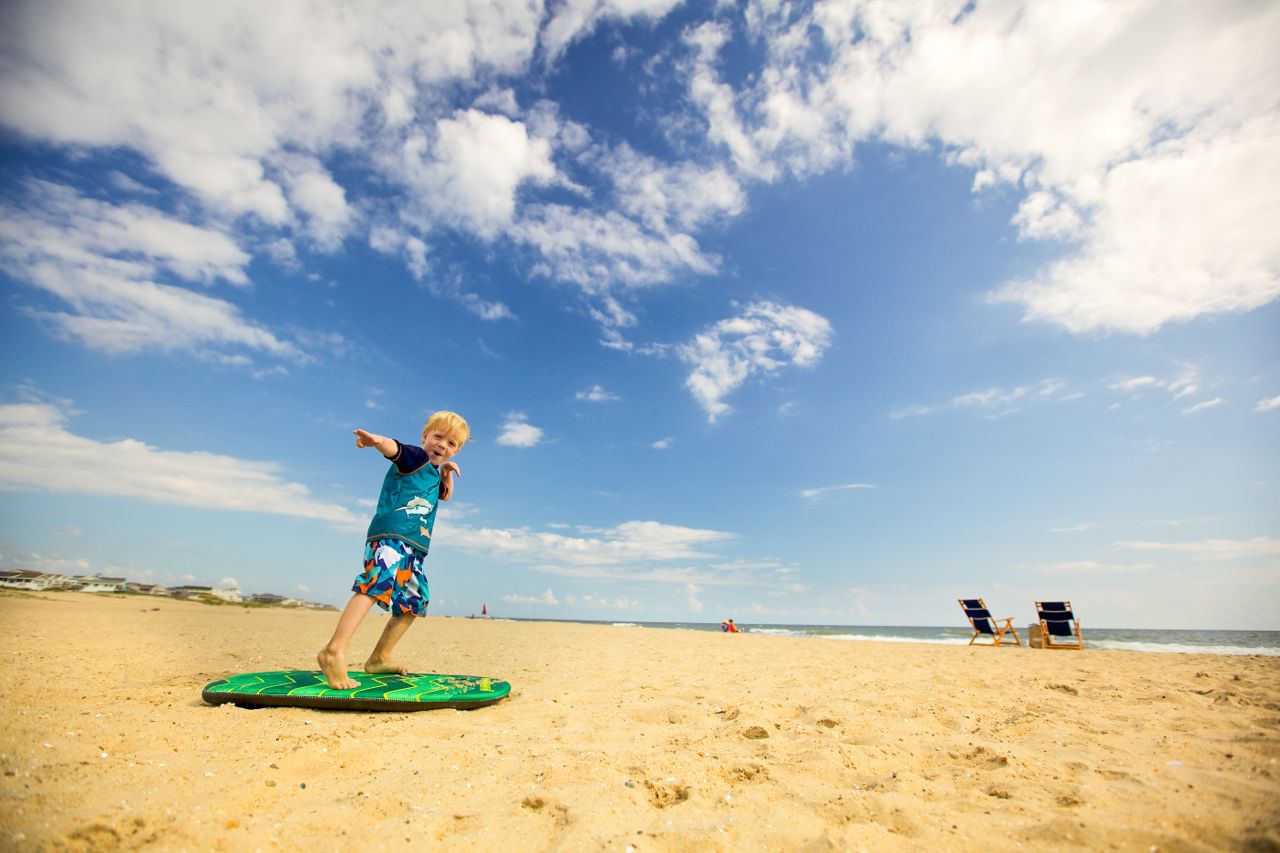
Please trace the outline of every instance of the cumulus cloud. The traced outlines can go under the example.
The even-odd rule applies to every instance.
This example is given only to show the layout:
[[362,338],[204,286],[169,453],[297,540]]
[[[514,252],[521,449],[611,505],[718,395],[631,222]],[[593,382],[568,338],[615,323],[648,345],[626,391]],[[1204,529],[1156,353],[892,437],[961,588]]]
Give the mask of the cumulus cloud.
[[656,20],[678,5],[681,0],[565,0],[555,5],[540,38],[541,44],[549,60],[554,60],[575,40],[589,34],[601,23],[610,19],[627,20],[635,18]]
[[[507,239],[533,252],[533,272],[596,289],[667,280],[680,271],[706,272],[715,267],[687,233],[646,226],[657,200],[620,213],[601,205],[563,210],[532,200],[524,213],[520,193],[543,186],[574,186],[556,169],[554,145],[572,152],[590,143],[586,127],[556,119],[554,104],[523,108],[504,80],[528,71],[540,45],[548,60],[601,23],[657,19],[675,5],[674,0],[571,0],[547,10],[539,0],[480,5],[387,3],[362,11],[321,4],[260,4],[237,0],[198,10],[150,0],[114,7],[70,0],[55,7],[33,2],[12,4],[0,40],[7,70],[0,82],[4,126],[28,138],[74,148],[127,149],[139,155],[153,177],[170,181],[211,216],[249,219],[254,227],[276,233],[266,252],[289,268],[297,259],[280,241],[301,239],[318,252],[335,252],[365,218],[400,222],[417,232],[394,248],[417,278],[424,280],[430,236],[443,231],[463,231],[486,240]],[[736,209],[733,180],[712,166],[704,177],[687,168],[653,163],[652,168],[678,196],[662,217],[688,224],[694,210]],[[377,176],[373,191],[359,198],[338,176],[335,160]],[[511,316],[503,303],[451,293],[485,320]],[[133,176],[116,171],[113,183],[156,194]],[[460,93],[482,92],[459,109]]]
[[524,605],[535,605],[542,604],[555,606],[561,603],[552,590],[549,588],[540,596],[528,596],[517,594],[510,594],[502,596],[502,600],[508,603]]
[[783,366],[812,367],[820,361],[834,334],[830,323],[823,317],[806,309],[766,302],[748,304],[737,316],[720,321],[676,349],[679,357],[693,368],[685,384],[713,423],[732,408],[722,400],[755,374],[774,374]]
[[974,191],[1005,185],[1025,195],[1011,223],[1022,239],[1053,241],[1062,247],[1058,260],[992,291],[992,300],[1020,305],[1027,319],[1054,323],[1074,332],[1119,331],[1143,334],[1200,316],[1253,309],[1280,296],[1280,249],[1270,224],[1280,219],[1280,63],[1273,48],[1280,8],[1273,5],[1155,4],[932,3],[920,1],[889,5],[836,2],[799,5],[753,2],[745,12],[749,34],[769,52],[765,67],[735,91],[720,72],[720,55],[734,34],[723,22],[690,27],[686,77],[690,99],[699,108],[709,142],[720,147],[740,171],[766,181],[849,165],[855,143],[878,141],[914,148],[934,146],[955,166],[974,170]]
[[355,212],[347,201],[345,191],[316,158],[294,156],[283,159],[287,165],[282,169],[282,176],[294,208],[306,221],[305,229],[314,246],[323,251],[336,251],[355,224]]
[[[703,251],[693,237],[683,232],[655,232],[616,211],[595,211],[555,203],[529,206],[507,232],[509,237],[536,250],[539,257],[533,268],[534,272],[577,285],[590,296],[604,295],[614,287],[631,288],[668,283],[680,272],[707,274],[717,269],[718,257]],[[615,315],[602,314],[597,317],[607,326],[628,325]]]
[[[161,198],[138,178],[158,183],[187,210],[264,230],[263,251],[286,266],[298,262],[281,240],[332,253],[368,222],[394,222],[408,231],[392,250],[419,280],[427,280],[434,241],[451,232],[507,244],[527,272],[580,287],[607,345],[626,350],[636,289],[714,273],[722,260],[700,243],[701,233],[744,212],[752,186],[848,168],[862,142],[934,150],[956,168],[972,171],[974,192],[1012,191],[1020,200],[1009,227],[1021,240],[1045,242],[1059,250],[1053,261],[993,288],[991,300],[1016,305],[1025,317],[1076,331],[1144,333],[1201,316],[1250,310],[1280,297],[1280,247],[1271,224],[1280,219],[1280,62],[1273,51],[1280,13],[1276,4],[1143,4],[852,2],[718,4],[688,26],[666,65],[677,69],[688,98],[656,120],[676,141],[667,160],[625,144],[593,143],[591,128],[557,116],[554,103],[521,104],[510,81],[543,60],[550,69],[570,44],[606,23],[654,22],[679,5],[675,0],[575,0],[477,4],[386,2],[357,10],[338,4],[223,2],[200,8],[151,0],[111,5],[69,0],[54,5],[28,1],[9,4],[0,38],[2,125],[24,138],[73,149],[129,150],[144,164],[133,175],[116,170],[109,180],[151,205]],[[66,335],[139,339],[116,320],[51,318]],[[511,316],[503,303],[460,292],[452,294],[486,320]],[[747,69],[730,43],[745,38],[763,59]],[[366,195],[344,175],[374,176]],[[723,403],[713,392],[701,402],[714,409]]]
[[450,525],[450,543],[466,548],[484,550],[499,556],[529,563],[571,566],[616,566],[641,563],[708,559],[714,555],[703,548],[734,538],[730,533],[671,525],[650,521],[628,521],[611,528],[582,528],[579,535],[533,531],[529,529],[476,529]]
[[601,386],[597,384],[587,389],[579,391],[575,394],[575,399],[582,401],[601,403],[620,400],[619,396],[607,391]]
[[502,431],[497,439],[497,444],[514,447],[526,448],[535,446],[541,442],[544,434],[542,429],[529,423],[525,414],[521,412],[513,412],[508,414],[507,418],[502,427]]
[[571,606],[578,606],[620,610],[638,610],[643,609],[643,605],[638,601],[625,596],[613,598],[594,593],[586,593],[580,597],[572,595],[566,596],[565,603]]
[[[548,140],[530,137],[524,124],[499,114],[487,114],[470,108],[436,122],[434,145],[428,149],[424,137],[413,138],[405,147],[411,183],[423,191],[422,202],[430,209],[432,220],[463,224],[480,236],[489,239],[511,224],[515,212],[517,189],[526,181],[545,184],[557,177]],[[430,157],[427,163],[416,162],[423,153]]]
[[[80,495],[99,495],[135,498],[145,501],[210,510],[264,513],[324,521],[347,530],[361,529],[364,523],[345,507],[316,500],[305,486],[282,479],[278,464],[250,461],[213,453],[164,450],[134,439],[105,442],[73,434],[67,427],[68,414],[61,406],[50,403],[0,404],[0,489],[11,491],[41,491]],[[31,447],[40,447],[38,455],[28,451]]]

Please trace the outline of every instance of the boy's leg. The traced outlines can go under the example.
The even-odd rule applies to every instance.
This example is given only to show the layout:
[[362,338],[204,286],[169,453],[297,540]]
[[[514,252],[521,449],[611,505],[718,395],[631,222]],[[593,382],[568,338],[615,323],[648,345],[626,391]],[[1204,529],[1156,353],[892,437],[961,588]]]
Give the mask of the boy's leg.
[[327,682],[332,689],[350,689],[358,686],[358,682],[350,678],[347,672],[346,653],[349,642],[375,601],[372,597],[355,592],[344,609],[330,641],[317,655],[317,661]]
[[371,673],[397,673],[401,675],[407,675],[407,667],[392,661],[392,653],[395,646],[413,622],[419,617],[411,613],[391,617],[380,637],[373,651],[364,666],[365,671]]

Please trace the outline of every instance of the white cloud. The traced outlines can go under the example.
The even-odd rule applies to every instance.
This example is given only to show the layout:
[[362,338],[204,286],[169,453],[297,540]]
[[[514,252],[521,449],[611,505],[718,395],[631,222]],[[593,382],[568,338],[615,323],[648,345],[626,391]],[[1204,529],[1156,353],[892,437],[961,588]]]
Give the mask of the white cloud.
[[418,90],[473,78],[479,69],[514,70],[525,65],[535,49],[541,9],[534,3],[475,6],[463,11],[449,4],[386,3],[358,13],[340,7],[309,4],[259,4],[231,1],[200,9],[146,1],[111,8],[85,2],[64,4],[57,13],[35,3],[12,8],[3,48],[12,70],[0,84],[6,124],[32,136],[70,145],[128,146],[142,152],[170,178],[214,205],[235,213],[250,212],[269,222],[282,223],[289,211],[279,184],[265,175],[273,154],[285,151],[322,152],[334,145],[357,147],[363,118],[376,105],[387,113],[381,132],[404,123],[417,107]]
[[536,446],[543,439],[543,430],[527,422],[527,418],[523,412],[513,412],[508,414],[507,418],[502,427],[502,431],[497,440],[500,445],[524,448]]
[[[361,529],[364,523],[345,507],[315,500],[304,485],[281,480],[277,464],[249,461],[212,453],[167,451],[134,439],[103,442],[73,434],[65,428],[68,415],[61,407],[47,403],[0,404],[0,489],[11,491],[45,491],[70,494],[137,498],[144,501],[210,510],[267,513],[324,521],[346,529]],[[40,447],[39,455],[28,452],[31,447]]]
[[239,589],[241,586],[240,582],[234,577],[225,577],[219,580],[215,586],[222,589]]
[[679,232],[655,232],[614,211],[590,211],[559,204],[530,205],[507,232],[512,239],[536,249],[540,258],[533,271],[580,286],[588,295],[604,295],[612,286],[635,287],[668,283],[680,273],[710,274],[717,268],[719,257],[702,252],[693,236]]
[[611,598],[593,593],[588,593],[579,598],[572,595],[566,596],[565,603],[571,606],[579,606],[632,611],[643,609],[643,605],[639,601],[626,597]]
[[510,594],[502,596],[502,600],[508,603],[527,605],[558,605],[560,601],[549,587],[541,596],[525,596],[517,594]]
[[689,583],[685,585],[686,600],[686,604],[691,611],[697,613],[703,612],[704,608],[703,602],[698,597],[702,591],[700,587],[693,583]]
[[664,233],[697,228],[741,213],[746,205],[745,193],[739,181],[728,169],[720,165],[701,166],[689,162],[668,164],[636,151],[624,143],[615,150],[599,155],[599,165],[613,184],[620,209],[655,232]]
[[717,75],[717,56],[731,35],[723,24],[692,28],[686,38],[694,54],[687,71],[690,100],[700,108],[710,143],[720,146],[742,172],[769,180],[847,165],[856,142],[881,141],[913,148],[937,146],[954,165],[975,170],[974,190],[1004,184],[1026,194],[1011,223],[1023,238],[1060,241],[1059,260],[995,290],[992,299],[1022,306],[1026,319],[1050,322],[1076,332],[1112,330],[1146,334],[1170,322],[1258,307],[1280,296],[1280,248],[1270,224],[1280,219],[1280,120],[1275,94],[1280,88],[1280,64],[1274,49],[1280,6],[1199,4],[1010,3],[969,5],[907,2],[890,5],[832,1],[809,6],[756,2],[745,11],[749,33],[769,51],[767,65],[736,93]]
[[811,500],[815,500],[833,492],[848,490],[874,489],[876,486],[872,484],[860,483],[850,483],[841,485],[804,489],[799,493],[805,498]]
[[1147,387],[1156,386],[1160,384],[1156,378],[1151,376],[1141,376],[1124,380],[1114,383],[1109,386],[1112,390],[1131,392]]
[[[688,27],[677,63],[697,115],[657,115],[661,127],[681,129],[672,163],[624,145],[593,145],[589,128],[558,118],[554,105],[521,106],[510,83],[540,58],[549,64],[604,22],[655,21],[677,6],[676,0],[574,0],[480,4],[388,2],[357,12],[340,4],[263,4],[232,0],[199,8],[150,0],[112,6],[70,0],[57,6],[14,4],[0,37],[7,72],[0,79],[1,123],[22,136],[70,149],[129,149],[160,177],[179,186],[179,208],[265,227],[270,256],[289,264],[281,239],[305,238],[320,251],[333,251],[365,222],[395,222],[416,232],[394,249],[420,281],[429,275],[427,247],[443,232],[459,230],[528,251],[526,269],[582,288],[609,345],[626,350],[627,308],[604,303],[624,291],[713,273],[721,260],[699,244],[699,231],[743,212],[750,184],[850,167],[857,143],[936,149],[953,166],[974,171],[974,189],[1011,188],[1022,197],[1010,225],[1022,239],[1053,241],[1062,248],[1056,261],[995,289],[992,299],[1020,306],[1025,316],[1077,331],[1151,332],[1164,324],[1257,307],[1280,296],[1280,249],[1270,224],[1280,219],[1280,64],[1273,51],[1280,10],[1275,4],[1003,4],[753,3]],[[145,335],[120,317],[81,319],[49,316],[64,333],[134,347]],[[759,69],[720,60],[735,32],[729,21],[741,20],[766,59]],[[343,184],[339,159],[378,179],[366,198]],[[471,294],[456,297],[486,320],[511,316],[504,304]],[[584,192],[575,169],[607,181],[611,193]],[[135,177],[116,173],[114,184],[143,192]],[[688,130],[698,121],[707,147],[697,150]],[[745,81],[738,90],[724,80],[728,67]],[[713,394],[700,400],[714,409],[724,404]]]
[[472,109],[436,121],[436,140],[425,163],[419,159],[426,151],[426,140],[413,140],[406,148],[406,173],[411,183],[425,192],[420,200],[430,209],[432,220],[464,225],[482,237],[491,238],[512,223],[516,207],[516,191],[525,180],[543,185],[556,179],[549,141],[529,136],[524,124],[496,114],[488,114]]
[[113,205],[82,197],[66,186],[31,180],[22,208],[0,203],[0,268],[15,278],[57,297],[70,311],[31,310],[32,314],[53,326],[59,333],[95,348],[117,352],[151,349],[219,354],[228,349],[257,351],[271,356],[298,359],[306,358],[296,347],[248,320],[229,302],[168,283],[179,279],[210,286],[221,280],[237,286],[249,283],[244,270],[250,259],[228,236],[216,230],[196,227],[138,205]]
[[650,521],[629,521],[607,529],[583,528],[578,536],[557,533],[535,532],[527,528],[509,529],[477,529],[448,525],[450,545],[490,552],[496,556],[528,563],[569,566],[618,566],[643,563],[707,559],[715,555],[702,549],[733,538],[729,533],[671,525]]
[[1148,375],[1133,377],[1112,383],[1108,387],[1112,390],[1130,394],[1135,397],[1145,390],[1150,389],[1166,390],[1172,394],[1172,399],[1177,400],[1198,393],[1202,380],[1200,366],[1193,364],[1183,365],[1181,372],[1172,379],[1161,379]]
[[597,384],[588,389],[578,391],[575,395],[575,399],[582,401],[595,402],[607,402],[620,400],[619,396],[607,391],[601,386]]
[[315,246],[324,251],[332,252],[340,248],[342,241],[352,229],[355,221],[355,212],[347,202],[345,190],[337,183],[321,163],[316,158],[293,156],[285,159],[283,179],[288,188],[288,195],[293,204],[306,218],[306,230]]
[[70,576],[87,575],[92,571],[92,564],[88,559],[65,557],[59,552],[55,551],[51,553],[6,552],[3,556],[5,566],[12,568],[62,574]]
[[[262,4],[235,0],[200,9],[148,0],[111,8],[70,0],[53,10],[31,2],[10,8],[0,40],[7,71],[0,80],[1,124],[25,137],[72,148],[130,149],[214,216],[252,218],[254,226],[305,238],[319,251],[333,252],[363,219],[397,221],[417,228],[419,242],[396,247],[417,279],[424,279],[427,235],[460,229],[489,240],[505,237],[534,250],[533,271],[595,289],[668,280],[677,273],[710,271],[715,265],[686,233],[646,228],[613,210],[561,210],[536,203],[522,213],[520,192],[543,185],[575,187],[554,165],[555,144],[572,154],[589,145],[590,133],[580,124],[559,121],[548,101],[523,111],[508,81],[528,71],[541,44],[547,61],[604,21],[656,20],[675,5],[674,0],[570,0],[548,10],[537,0],[482,4],[388,2],[361,11],[325,4]],[[740,209],[733,179],[719,168],[653,165],[676,196],[667,201],[664,216],[677,223],[703,221],[715,211]],[[344,160],[377,177],[371,194],[355,198],[328,163]],[[502,303],[466,295],[466,307],[486,320],[512,316]],[[457,109],[459,91],[479,91],[470,108]],[[117,173],[116,184],[145,190],[133,177]],[[266,240],[278,262],[290,262],[282,246]]]
[[1272,411],[1280,409],[1280,396],[1266,398],[1259,401],[1253,411],[1260,412]]
[[1183,414],[1192,414],[1219,406],[1226,402],[1224,398],[1218,397],[1205,401],[1201,402],[1187,408],[1183,409]]
[[686,380],[686,385],[713,422],[731,409],[722,399],[739,387],[753,374],[773,374],[783,366],[812,367],[820,361],[834,334],[830,323],[818,314],[799,307],[779,305],[771,302],[758,302],[746,306],[739,315],[720,321],[676,349],[679,357],[694,368]]
[[1197,559],[1212,560],[1219,560],[1280,555],[1280,541],[1270,537],[1260,536],[1248,540],[1212,539],[1195,542],[1174,543],[1146,541],[1118,541],[1117,546],[1136,550],[1159,551],[1169,551],[1188,554]]
[[541,35],[540,41],[550,60],[555,60],[575,40],[591,33],[601,22],[612,19],[621,20],[643,19],[656,20],[679,4],[681,0],[563,0],[555,5]]
[[1009,414],[1017,410],[1013,407],[1020,401],[1045,403],[1050,402],[1066,402],[1080,399],[1083,395],[1078,392],[1059,393],[1066,389],[1065,383],[1060,380],[1050,378],[1029,386],[1019,386],[1009,389],[995,387],[954,396],[946,404],[930,405],[912,405],[891,411],[888,417],[895,419],[924,416],[955,409],[970,408],[990,410],[997,416]]
[[451,547],[482,554],[496,561],[526,565],[554,575],[618,583],[653,583],[679,587],[689,596],[691,584],[695,601],[706,587],[796,586],[791,580],[796,568],[769,561],[720,560],[718,549],[735,539],[734,533],[687,527],[652,521],[629,521],[607,528],[554,526],[549,532],[523,528],[479,528],[456,524],[450,517],[438,523],[439,537]]
[[666,450],[670,448],[674,442],[674,437],[667,437],[654,441],[649,445],[651,449],[660,450]]

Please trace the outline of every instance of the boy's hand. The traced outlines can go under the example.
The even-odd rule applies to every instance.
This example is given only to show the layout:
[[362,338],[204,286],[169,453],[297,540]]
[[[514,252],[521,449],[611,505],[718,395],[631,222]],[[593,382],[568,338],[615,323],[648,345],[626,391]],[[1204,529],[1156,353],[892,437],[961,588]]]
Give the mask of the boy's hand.
[[455,462],[450,461],[443,464],[440,468],[441,480],[439,492],[439,500],[446,501],[450,499],[453,489],[453,477],[456,473],[460,477],[460,469]]
[[398,445],[395,440],[379,435],[370,433],[362,429],[357,429],[352,432],[356,438],[356,446],[360,448],[367,447],[375,447],[384,457],[391,458],[397,454]]

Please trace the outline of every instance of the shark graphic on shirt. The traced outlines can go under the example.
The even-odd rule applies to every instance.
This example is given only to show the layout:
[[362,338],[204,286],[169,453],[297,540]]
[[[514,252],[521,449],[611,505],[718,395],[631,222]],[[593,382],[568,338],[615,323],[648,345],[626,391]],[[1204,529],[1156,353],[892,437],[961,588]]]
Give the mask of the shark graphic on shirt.
[[424,517],[430,514],[434,507],[432,503],[420,497],[415,497],[404,506],[395,510],[405,512],[407,516],[415,516]]

